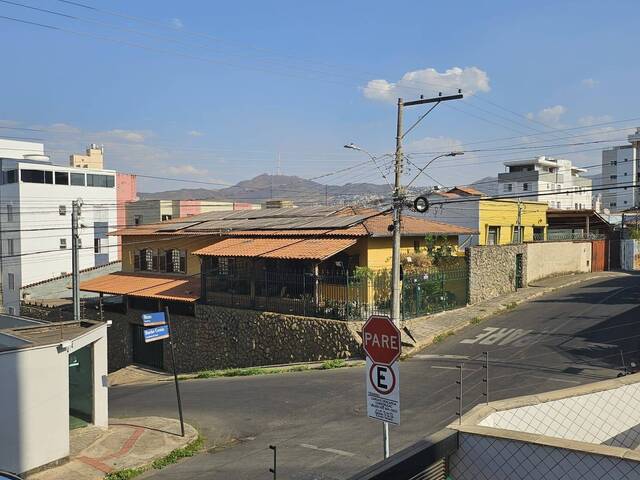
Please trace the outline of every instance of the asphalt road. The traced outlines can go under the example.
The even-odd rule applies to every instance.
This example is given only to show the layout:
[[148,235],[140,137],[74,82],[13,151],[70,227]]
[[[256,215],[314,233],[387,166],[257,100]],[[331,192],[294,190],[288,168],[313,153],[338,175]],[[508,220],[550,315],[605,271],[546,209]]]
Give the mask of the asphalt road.
[[[390,429],[392,454],[456,420],[458,364],[463,363],[464,411],[484,401],[482,357],[485,351],[489,352],[489,399],[499,399],[568,387],[614,377],[620,372],[622,349],[626,362],[639,361],[640,337],[640,276],[618,276],[588,282],[561,290],[473,326],[401,363],[401,425]],[[365,417],[364,366],[332,370],[294,373],[269,376],[184,381],[181,385],[186,420],[200,429],[207,440],[209,451],[145,477],[157,479],[272,479],[268,470],[272,461],[271,443],[278,448],[278,479],[297,480],[343,479],[382,458],[381,424]],[[110,390],[110,413],[112,417],[148,415],[176,416],[175,392],[172,383],[116,387]]]

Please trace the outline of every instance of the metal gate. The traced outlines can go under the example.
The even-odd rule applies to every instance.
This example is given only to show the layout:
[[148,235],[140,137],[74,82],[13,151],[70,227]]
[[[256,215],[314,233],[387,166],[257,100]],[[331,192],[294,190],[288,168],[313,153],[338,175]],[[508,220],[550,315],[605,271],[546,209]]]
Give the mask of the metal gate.
[[516,254],[516,258],[515,285],[515,289],[523,288],[523,254]]
[[607,240],[592,240],[592,247],[591,270],[593,272],[599,272],[604,271],[608,269],[607,254]]
[[140,325],[131,325],[133,342],[133,363],[140,364],[159,369],[163,369],[163,340],[161,340],[145,344],[143,330],[144,332],[144,327]]

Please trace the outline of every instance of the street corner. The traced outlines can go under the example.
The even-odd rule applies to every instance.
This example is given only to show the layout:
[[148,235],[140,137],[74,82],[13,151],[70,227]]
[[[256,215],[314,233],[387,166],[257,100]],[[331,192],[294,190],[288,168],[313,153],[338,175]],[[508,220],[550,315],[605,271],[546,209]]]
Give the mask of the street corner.
[[185,435],[181,436],[180,421],[173,419],[152,416],[120,419],[110,419],[109,428],[87,427],[74,430],[70,433],[71,452],[69,463],[29,476],[29,480],[59,480],[72,478],[79,480],[101,479],[106,475],[120,470],[145,467],[176,450],[187,446],[198,438],[198,431],[189,424],[184,423]]

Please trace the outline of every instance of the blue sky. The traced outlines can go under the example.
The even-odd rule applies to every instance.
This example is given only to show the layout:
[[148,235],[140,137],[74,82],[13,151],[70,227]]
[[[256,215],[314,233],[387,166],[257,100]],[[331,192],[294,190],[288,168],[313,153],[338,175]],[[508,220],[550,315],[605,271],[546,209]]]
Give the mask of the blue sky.
[[[460,86],[468,97],[454,106],[439,106],[406,139],[406,152],[433,152],[457,149],[536,146],[524,151],[480,152],[437,162],[429,172],[444,186],[468,182],[501,171],[503,160],[543,154],[558,154],[587,166],[599,162],[601,145],[563,146],[576,141],[622,140],[640,120],[621,121],[640,117],[635,91],[640,75],[637,57],[638,33],[623,20],[638,17],[640,6],[636,1],[599,2],[593,1],[479,2],[277,1],[193,2],[81,0],[93,10],[55,0],[14,0],[22,4],[71,15],[74,19],[0,2],[0,15],[62,28],[55,30],[0,19],[0,38],[4,66],[0,81],[0,125],[4,136],[43,138],[56,163],[92,142],[105,144],[108,166],[125,171],[209,182],[234,183],[261,173],[279,171],[311,178],[365,161],[363,154],[341,148],[352,141],[379,155],[394,151],[395,96],[433,95],[438,90],[451,94]],[[322,179],[328,183],[367,181],[382,183],[378,170],[364,165]],[[195,183],[141,180],[141,190],[203,186]],[[427,154],[409,157],[418,166],[431,157]],[[406,112],[407,125],[423,110],[413,109]],[[414,80],[392,86],[411,71]],[[489,139],[519,137],[497,142]]]

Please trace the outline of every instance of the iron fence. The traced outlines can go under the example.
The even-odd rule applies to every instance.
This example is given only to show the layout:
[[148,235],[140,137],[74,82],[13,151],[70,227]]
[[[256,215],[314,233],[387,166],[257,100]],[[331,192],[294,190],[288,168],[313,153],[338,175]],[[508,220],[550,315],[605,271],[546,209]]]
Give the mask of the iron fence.
[[[209,304],[237,308],[246,308],[299,315],[341,320],[362,320],[373,314],[391,314],[391,271],[385,270],[360,272],[356,274],[330,275],[315,275],[311,273],[283,271],[242,271],[204,274],[204,300]],[[434,267],[404,276],[401,294],[401,310],[404,320],[466,305],[468,276],[466,264],[444,269]]]

